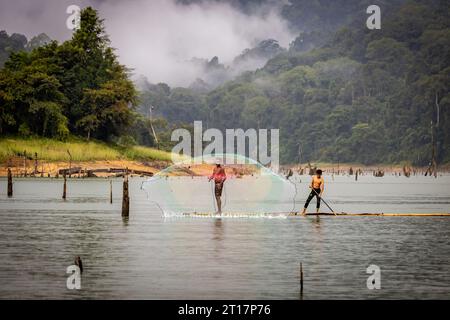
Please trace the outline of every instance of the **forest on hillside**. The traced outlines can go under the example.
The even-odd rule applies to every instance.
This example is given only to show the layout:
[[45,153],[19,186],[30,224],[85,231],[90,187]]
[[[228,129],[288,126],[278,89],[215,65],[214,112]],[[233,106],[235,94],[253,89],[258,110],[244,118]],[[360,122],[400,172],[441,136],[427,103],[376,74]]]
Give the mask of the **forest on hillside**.
[[[418,0],[381,2],[382,26],[380,30],[369,30],[365,25],[367,1],[335,1],[330,7],[328,2],[298,0],[283,8],[283,14],[293,26],[303,20],[302,30],[288,48],[280,48],[275,40],[267,39],[255,47],[246,50],[234,60],[240,62],[251,56],[269,59],[261,68],[244,72],[229,80],[212,85],[205,79],[199,79],[189,87],[171,87],[165,83],[141,83],[138,91],[130,78],[130,70],[119,62],[111,46],[102,21],[94,9],[88,7],[82,11],[81,28],[74,33],[71,39],[60,44],[44,37],[28,42],[19,35],[0,32],[0,57],[5,65],[0,71],[0,134],[30,136],[35,135],[64,139],[71,135],[126,144],[140,144],[168,149],[172,146],[169,135],[174,128],[192,126],[194,120],[202,120],[205,128],[280,128],[280,159],[283,164],[309,161],[377,163],[397,163],[405,161],[415,165],[427,165],[431,159],[433,141],[438,163],[450,163],[450,7],[447,1],[430,1]],[[226,70],[219,62],[219,57],[206,62],[217,73]],[[158,144],[152,131],[152,124],[157,134]],[[237,5],[256,2],[236,1]],[[252,10],[250,4],[242,10]]]
[[409,1],[390,8],[383,17],[381,30],[369,30],[365,25],[366,15],[360,15],[330,35],[328,41],[311,31],[300,34],[287,51],[279,54],[269,60],[263,68],[244,74],[205,94],[190,88],[171,88],[165,84],[148,84],[142,95],[143,106],[156,105],[157,113],[170,122],[191,123],[195,120],[203,120],[207,126],[221,129],[230,128],[280,128],[280,158],[283,163],[314,161],[376,163],[397,163],[405,161],[415,165],[427,165],[431,159],[433,132],[438,163],[448,163],[450,159],[450,6],[444,1]]

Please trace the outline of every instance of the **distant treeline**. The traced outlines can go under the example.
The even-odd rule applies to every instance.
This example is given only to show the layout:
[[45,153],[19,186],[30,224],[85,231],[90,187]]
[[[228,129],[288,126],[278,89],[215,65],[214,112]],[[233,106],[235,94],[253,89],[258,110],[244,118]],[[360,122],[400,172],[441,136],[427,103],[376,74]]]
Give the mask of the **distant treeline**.
[[405,161],[418,165],[426,165],[431,160],[433,131],[438,163],[450,162],[450,8],[447,1],[409,1],[389,10],[382,6],[382,21],[381,30],[369,30],[364,23],[368,15],[363,11],[351,22],[331,35],[325,42],[318,32],[302,33],[291,45],[289,50],[274,57],[261,69],[243,74],[235,80],[205,94],[189,88],[171,88],[166,84],[149,85],[141,97],[144,104],[157,106],[157,113],[172,122],[191,123],[195,120],[203,120],[208,127],[224,128],[280,128],[280,158],[283,163],[302,162],[318,160],[334,162],[389,163]]
[[8,35],[6,31],[2,30],[0,33],[0,67],[3,67],[4,63],[8,58],[11,53],[19,51],[30,51],[34,49],[44,45],[52,41],[45,33],[38,34],[40,35],[34,37],[29,40],[22,34],[14,33],[10,36]]

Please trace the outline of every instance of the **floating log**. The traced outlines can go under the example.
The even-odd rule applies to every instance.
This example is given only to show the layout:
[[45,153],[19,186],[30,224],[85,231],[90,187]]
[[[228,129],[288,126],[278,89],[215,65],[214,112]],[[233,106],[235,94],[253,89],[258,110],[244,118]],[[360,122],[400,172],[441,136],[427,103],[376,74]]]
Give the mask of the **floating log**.
[[75,168],[58,169],[58,174],[65,174],[70,176],[72,174],[87,174],[87,177],[96,177],[98,176],[94,174],[96,173],[117,173],[121,174],[116,176],[122,176],[127,172],[134,174],[149,176],[154,176],[153,172],[140,170],[128,170],[128,172],[126,168],[103,168],[84,170],[83,171],[81,167],[73,167]]
[[67,169],[60,169],[58,170],[58,174],[67,175],[70,177],[71,174],[75,174],[81,172],[82,168],[81,167],[77,167],[71,168],[71,167]]
[[87,170],[87,175],[85,175],[89,178],[96,177],[98,176],[94,174],[92,170]]
[[131,173],[141,175],[149,176],[153,176],[153,173],[148,171],[136,170],[131,170]]
[[[153,172],[140,170],[129,170],[125,168],[99,168],[97,169],[92,169],[86,170],[83,172],[87,173],[87,177],[96,177],[98,176],[94,174],[96,173],[115,173],[117,178],[118,177],[122,177],[128,172],[132,174],[135,174],[147,176],[153,176],[154,174]],[[74,168],[70,170],[73,174],[78,173],[82,169],[80,168]],[[61,173],[64,171],[69,172],[68,169],[61,169],[60,172]]]

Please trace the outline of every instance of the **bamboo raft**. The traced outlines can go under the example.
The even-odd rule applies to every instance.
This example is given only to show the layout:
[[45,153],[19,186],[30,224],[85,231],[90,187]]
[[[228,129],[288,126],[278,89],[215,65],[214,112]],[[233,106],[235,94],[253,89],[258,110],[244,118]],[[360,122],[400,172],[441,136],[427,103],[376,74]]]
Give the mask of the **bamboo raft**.
[[[336,212],[336,216],[417,216],[423,217],[440,216],[449,216],[450,218],[450,213],[350,213],[340,212],[342,213],[337,213]],[[305,215],[310,216],[325,215],[330,216],[334,216],[335,214],[331,213],[308,213]],[[300,216],[298,215],[294,215],[294,214],[291,216]]]
[[271,213],[222,213],[222,215],[217,214],[213,213],[203,212],[187,212],[182,214],[183,217],[215,217],[213,218],[222,217],[253,217],[251,216],[259,217],[268,216],[277,217],[281,217],[285,216],[291,218],[310,216],[375,216],[398,217],[402,217],[406,216],[413,217],[450,217],[450,213],[349,213],[343,212],[334,214],[325,212],[317,213],[306,213],[305,215],[297,214],[291,212]]

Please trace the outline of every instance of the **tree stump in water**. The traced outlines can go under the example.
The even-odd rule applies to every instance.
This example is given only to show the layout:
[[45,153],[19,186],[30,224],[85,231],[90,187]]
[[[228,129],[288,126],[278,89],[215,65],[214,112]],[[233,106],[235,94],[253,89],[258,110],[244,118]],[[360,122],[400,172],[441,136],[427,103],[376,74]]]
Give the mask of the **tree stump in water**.
[[63,189],[63,193],[62,197],[65,201],[66,197],[66,192],[67,188],[66,183],[67,185],[66,173],[64,173],[63,178],[64,178]]
[[112,180],[110,180],[110,204],[114,203],[113,202],[113,198],[112,187]]
[[123,183],[123,192],[122,211],[122,217],[128,217],[129,215],[129,190],[128,179],[128,175],[125,175],[125,177]]
[[12,197],[13,193],[12,178],[12,173],[10,168],[8,168],[8,177],[7,181],[8,179],[7,185],[8,183],[7,188],[7,195],[8,197]]

